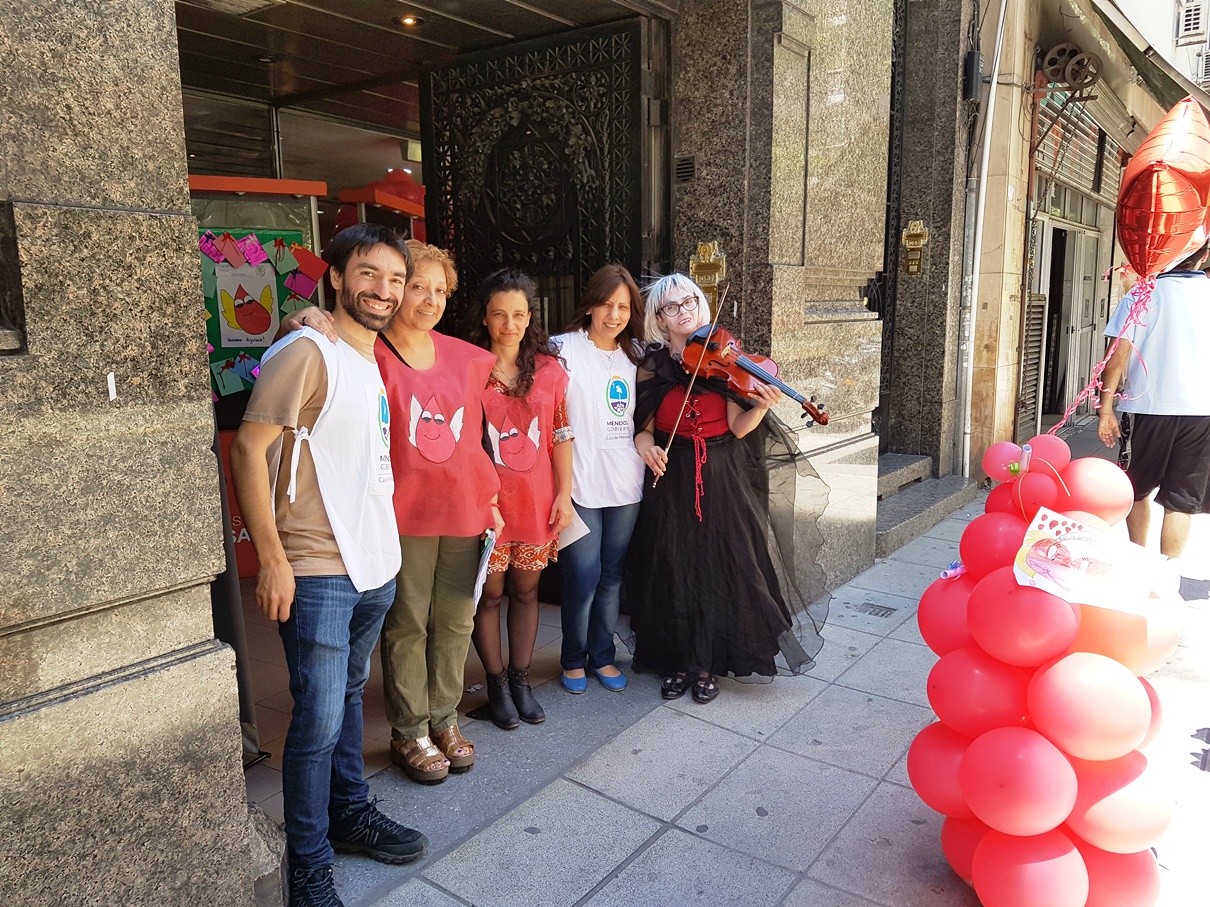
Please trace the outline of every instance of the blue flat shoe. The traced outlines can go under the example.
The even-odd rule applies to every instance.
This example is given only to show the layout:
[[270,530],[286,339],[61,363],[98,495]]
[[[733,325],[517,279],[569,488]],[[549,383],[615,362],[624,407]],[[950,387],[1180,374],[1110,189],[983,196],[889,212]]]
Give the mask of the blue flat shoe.
[[621,673],[615,676],[611,676],[603,675],[597,668],[589,667],[587,670],[591,672],[606,689],[613,692],[621,692],[627,687],[627,678]]
[[561,684],[566,691],[573,694],[581,694],[585,692],[587,688],[587,677],[573,678],[568,677],[565,671],[561,675]]

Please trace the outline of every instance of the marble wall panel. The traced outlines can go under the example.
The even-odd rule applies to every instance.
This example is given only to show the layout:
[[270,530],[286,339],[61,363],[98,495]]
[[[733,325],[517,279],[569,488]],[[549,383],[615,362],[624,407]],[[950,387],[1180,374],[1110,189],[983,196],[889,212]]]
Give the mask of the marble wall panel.
[[874,562],[878,444],[877,438],[867,434],[865,439],[811,454],[811,462],[830,489],[828,506],[818,524],[825,541],[820,562],[827,575],[830,589],[840,586],[865,570]]
[[188,212],[188,193],[175,18],[172,4],[161,2],[132,4],[95,0],[77,0],[69,5],[53,0],[28,0],[19,4],[20,14],[7,14],[0,35],[0,69],[4,74],[0,103],[0,142],[4,187],[1,197],[57,204]]
[[74,683],[91,676],[104,674],[163,653],[184,649],[213,638],[214,632],[208,586],[197,586],[127,602],[119,606],[84,613],[65,620],[36,624],[0,636],[0,664],[7,666],[0,674],[0,702],[11,702]]
[[43,697],[0,707],[0,841],[0,901],[24,907],[61,907],[66,904],[165,907],[206,904],[210,907],[244,907],[251,891],[248,816],[240,759],[240,743],[232,651],[212,641],[170,658],[148,663]]

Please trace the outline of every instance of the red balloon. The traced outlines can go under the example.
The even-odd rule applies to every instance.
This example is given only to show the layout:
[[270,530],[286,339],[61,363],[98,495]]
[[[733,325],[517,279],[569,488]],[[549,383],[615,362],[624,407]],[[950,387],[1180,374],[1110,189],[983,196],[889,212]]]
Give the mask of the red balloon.
[[1140,677],[1139,681],[1147,694],[1151,707],[1151,721],[1146,735],[1139,745],[1139,749],[1144,749],[1156,738],[1162,728],[1163,716],[1162,705],[1157,692],[1151,684],[1144,678]]
[[931,650],[939,656],[961,647],[973,645],[973,641],[967,626],[967,602],[972,591],[975,587],[975,581],[965,573],[956,577],[936,579],[922,594],[917,613],[917,621],[922,637]]
[[983,513],[1019,513],[1017,505],[1013,503],[1013,487],[1017,482],[1002,482],[987,493],[987,500],[983,502]]
[[939,721],[921,729],[912,742],[907,755],[907,772],[913,788],[924,803],[932,809],[947,816],[959,818],[970,818],[974,816],[966,803],[958,783],[958,771],[964,754],[971,740],[950,729]]
[[978,645],[991,656],[1011,665],[1034,667],[1064,654],[1076,638],[1079,625],[1079,611],[1068,602],[1043,590],[1018,584],[1012,567],[1003,567],[987,575],[973,590],[967,608],[967,622],[970,634]]
[[1042,472],[1053,477],[1071,461],[1071,451],[1069,445],[1061,438],[1053,434],[1042,434],[1034,437],[1028,442],[1031,452],[1029,467],[1030,472]]
[[985,513],[971,521],[963,532],[959,542],[959,552],[967,574],[976,580],[981,579],[993,570],[1011,564],[1023,542],[1027,524],[1020,516],[1006,513]]
[[987,448],[982,459],[982,466],[985,473],[996,482],[1005,482],[1010,480],[1017,474],[1022,454],[1021,447],[1012,442],[1003,441],[994,443]]
[[1107,531],[1112,528],[1110,524],[1100,517],[1084,511],[1072,510],[1067,511],[1063,511],[1062,515],[1077,521],[1088,527]]
[[941,657],[931,670],[927,682],[927,694],[930,704],[941,721],[958,733],[973,738],[993,729],[1010,726],[1023,726],[1028,718],[1026,699],[1030,672],[998,661],[978,648],[972,646],[954,650]]
[[1124,518],[1133,505],[1133,488],[1125,473],[1116,464],[1098,457],[1084,457],[1073,460],[1061,473],[1061,482],[1054,509],[1064,513],[1074,510],[1088,512],[1100,517],[1112,525]]
[[1089,893],[1089,879],[1083,860],[1072,841],[1063,831],[1057,829],[1037,836],[1020,837],[989,831],[980,842],[974,854],[972,870],[975,892],[985,907],[1084,907]]
[[1210,125],[1199,103],[1188,97],[1178,103],[1165,115],[1140,146],[1123,173],[1117,208],[1117,221],[1119,240],[1129,262],[1136,272],[1144,277],[1152,277],[1179,262],[1205,242],[1206,201],[1210,194]]
[[967,805],[974,815],[994,830],[1017,836],[1038,835],[1056,828],[1068,817],[1077,799],[1077,776],[1063,753],[1036,731],[1018,727],[1006,727],[989,731],[977,738],[968,746],[959,770],[959,784]]
[[1114,853],[1133,853],[1148,849],[1163,835],[1171,821],[1175,803],[1174,783],[1170,773],[1165,773],[1159,763],[1151,763],[1145,754],[1135,751],[1117,759],[1098,761],[1070,759],[1077,781],[1076,801],[1066,824],[1074,832],[1093,846]]
[[1027,698],[1029,714],[1039,732],[1070,756],[1083,759],[1106,760],[1121,757],[1137,747],[1145,737],[1151,722],[1150,706],[1146,692],[1129,670],[1112,659],[1092,653],[1076,652],[1039,669],[1029,684]]
[[1060,490],[1056,480],[1041,472],[1035,472],[1031,466],[1031,471],[1023,475],[1013,484],[1012,499],[1014,508],[1013,512],[1022,517],[1027,521],[1032,520],[1040,508],[1052,509],[1058,499]]
[[983,838],[991,829],[977,818],[963,819],[947,817],[942,824],[940,839],[943,853],[949,865],[958,876],[968,883],[972,880],[972,863],[975,850]]
[[1118,854],[1102,850],[1069,833],[1085,864],[1089,877],[1089,893],[1086,907],[1154,907],[1160,898],[1161,878],[1158,864],[1150,849],[1128,854]]
[[1081,620],[1079,631],[1070,647],[1070,652],[1093,652],[1115,660],[1139,676],[1155,671],[1169,660],[1177,648],[1181,627],[1179,618],[1184,604],[1160,599],[1151,599],[1146,604],[1144,614],[1087,604],[1079,605]]

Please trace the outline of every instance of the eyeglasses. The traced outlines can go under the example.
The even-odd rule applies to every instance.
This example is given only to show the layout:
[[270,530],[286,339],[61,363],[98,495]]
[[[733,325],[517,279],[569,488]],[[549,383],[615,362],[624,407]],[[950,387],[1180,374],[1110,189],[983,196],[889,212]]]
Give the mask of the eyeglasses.
[[678,302],[672,301],[664,304],[659,307],[659,312],[668,318],[675,317],[681,311],[688,312],[692,312],[696,310],[699,304],[697,297],[691,295]]

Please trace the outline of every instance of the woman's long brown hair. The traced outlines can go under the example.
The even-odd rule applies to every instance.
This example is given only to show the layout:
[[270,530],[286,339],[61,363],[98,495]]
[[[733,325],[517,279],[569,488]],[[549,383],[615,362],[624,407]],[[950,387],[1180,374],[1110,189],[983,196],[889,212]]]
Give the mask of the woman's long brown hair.
[[630,296],[630,318],[619,336],[619,344],[627,358],[637,366],[643,356],[641,345],[644,305],[642,295],[633,277],[625,267],[615,262],[601,267],[592,275],[585,288],[578,305],[565,331],[587,330],[591,322],[591,309],[608,301],[620,286],[625,286]]

